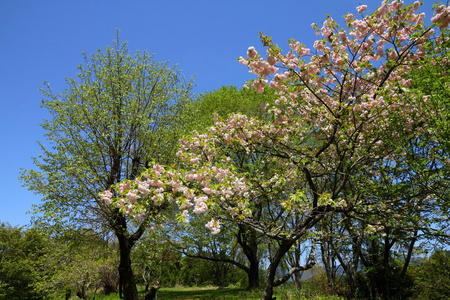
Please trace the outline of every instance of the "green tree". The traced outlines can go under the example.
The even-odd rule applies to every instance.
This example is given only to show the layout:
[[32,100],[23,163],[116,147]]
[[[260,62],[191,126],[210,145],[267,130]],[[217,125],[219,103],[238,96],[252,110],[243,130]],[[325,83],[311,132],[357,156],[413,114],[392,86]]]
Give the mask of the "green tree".
[[21,179],[27,188],[42,196],[42,203],[34,208],[38,223],[50,225],[59,230],[63,230],[63,226],[78,227],[89,227],[97,231],[113,232],[119,244],[120,259],[119,268],[120,282],[119,289],[126,299],[138,299],[137,291],[131,266],[130,251],[148,226],[166,206],[155,207],[139,219],[128,218],[124,211],[107,205],[98,197],[98,193],[125,179],[132,179],[153,160],[170,164],[172,160],[174,146],[182,129],[179,120],[182,111],[191,96],[190,92],[192,85],[176,67],[169,67],[168,63],[156,62],[153,57],[146,52],[137,52],[134,56],[129,53],[126,43],[121,43],[118,34],[115,42],[103,52],[99,50],[90,56],[84,54],[84,64],[78,67],[77,79],[67,79],[68,88],[61,93],[54,94],[49,85],[42,91],[45,97],[41,105],[49,111],[51,117],[41,125],[46,132],[47,144],[41,144],[42,154],[33,161],[38,169],[22,170]]
[[[263,45],[268,46],[266,59],[262,58],[253,46],[248,49],[247,58],[240,58],[240,62],[248,66],[258,77],[252,85],[257,91],[263,91],[266,84],[278,89],[279,99],[266,109],[271,116],[271,122],[264,123],[257,119],[235,114],[223,122],[218,122],[205,133],[183,138],[178,154],[185,164],[176,170],[158,166],[143,173],[154,187],[153,191],[136,192],[134,198],[140,197],[136,208],[151,204],[157,195],[176,202],[180,209],[179,220],[186,219],[189,214],[188,207],[194,206],[193,213],[207,213],[213,218],[205,225],[215,234],[219,233],[221,223],[229,220],[246,225],[274,240],[278,247],[274,251],[268,267],[262,299],[272,299],[274,288],[287,277],[276,279],[278,268],[282,259],[298,240],[321,234],[316,225],[328,215],[340,213],[345,216],[357,211],[392,210],[393,201],[383,202],[384,198],[373,197],[347,197],[346,193],[362,171],[376,173],[384,160],[402,159],[403,153],[388,141],[402,139],[405,131],[418,138],[426,125],[419,103],[425,99],[404,87],[409,85],[408,74],[426,54],[423,48],[433,31],[432,27],[424,27],[423,14],[416,14],[420,2],[405,7],[399,0],[390,2],[384,1],[373,14],[363,14],[368,6],[362,5],[357,8],[358,13],[364,15],[358,20],[352,13],[345,16],[346,28],[340,27],[331,17],[327,18],[322,27],[314,26],[318,35],[324,37],[314,43],[314,54],[294,39],[289,42],[290,51],[286,54],[266,36],[262,36]],[[450,23],[447,7],[438,7],[432,20],[434,26],[445,27]],[[268,218],[258,219],[252,217],[261,204],[266,208]],[[242,167],[230,153],[246,155],[250,163]],[[365,229],[379,231],[384,227],[368,224]],[[116,205],[120,205],[122,198],[107,199]],[[127,183],[134,188],[141,183]]]
[[187,124],[191,126],[189,133],[193,130],[204,131],[214,124],[216,116],[222,119],[226,119],[230,114],[235,113],[243,114],[252,117],[257,117],[261,119],[268,118],[268,114],[260,107],[267,103],[271,104],[275,101],[276,96],[273,90],[268,89],[263,93],[258,93],[253,89],[241,88],[239,89],[234,86],[224,86],[219,89],[201,94],[193,101],[189,105],[190,107],[187,111],[189,112]]
[[[231,264],[243,270],[247,274],[248,288],[259,288],[260,249],[262,239],[261,235],[248,226],[229,223],[228,233],[215,236],[205,237],[204,222],[193,218],[190,225],[183,232],[185,244],[182,245],[184,254],[195,258],[217,262],[225,262]],[[258,93],[253,89],[244,88],[238,89],[233,86],[224,86],[219,89],[199,95],[196,100],[192,102],[193,108],[189,110],[194,119],[188,123],[193,125],[193,130],[202,131],[212,126],[217,119],[223,120],[233,113],[237,113],[263,120],[268,118],[269,114],[260,107],[275,102],[276,96],[273,90],[267,89],[262,93]],[[246,158],[238,153],[230,153],[242,165],[247,164]],[[243,253],[244,260],[237,258],[238,253]]]
[[446,299],[450,293],[450,251],[436,250],[428,259],[424,259],[419,263],[412,267],[412,274],[416,282],[416,294],[418,295],[418,299]]
[[97,291],[102,288],[105,295],[112,290],[117,290],[118,281],[116,276],[117,254],[114,248],[115,244],[110,244],[97,234],[89,229],[80,229],[78,230],[69,230],[57,236],[55,234],[51,239],[51,251],[41,258],[41,262],[46,267],[40,271],[40,275],[43,279],[37,283],[37,288],[42,291],[47,291],[49,295],[54,299],[61,299],[63,294],[68,300],[73,292],[80,298],[85,299],[89,299],[92,291],[94,298]]
[[[448,190],[449,176],[448,170],[450,137],[448,108],[449,102],[449,42],[447,29],[437,32],[435,38],[423,45],[428,54],[406,75],[410,82],[411,86],[400,86],[393,90],[400,95],[412,91],[416,95],[421,95],[424,99],[416,104],[423,116],[418,124],[410,127],[397,123],[399,137],[393,141],[381,136],[383,143],[391,146],[392,151],[381,161],[376,164],[376,172],[369,172],[363,169],[354,173],[351,186],[346,192],[345,197],[360,199],[364,206],[352,213],[353,221],[336,222],[345,216],[333,216],[326,219],[325,230],[329,235],[321,244],[327,251],[330,263],[334,260],[339,262],[346,274],[350,291],[356,289],[359,283],[359,292],[370,294],[374,297],[405,297],[411,282],[407,272],[411,262],[415,245],[422,241],[422,247],[430,244],[434,241],[447,243],[450,236],[448,218],[449,196]],[[357,284],[357,270],[362,264],[364,268]],[[402,154],[395,157],[389,155],[395,151]],[[332,275],[330,268],[327,273],[328,277]],[[363,207],[371,207],[370,211]],[[329,282],[330,288],[334,284]],[[396,119],[393,123],[400,121]]]
[[137,272],[139,279],[145,286],[145,291],[148,292],[151,285],[162,286],[174,286],[178,283],[181,257],[181,254],[173,249],[170,242],[160,230],[149,230],[146,233],[137,244],[132,256],[133,262],[135,263]]
[[[450,156],[450,78],[449,74],[450,66],[450,41],[449,37],[450,31],[447,29],[442,29],[433,41],[428,44],[426,58],[422,59],[420,63],[420,67],[413,69],[410,75],[412,80],[412,86],[418,94],[423,94],[428,96],[427,101],[423,103],[423,108],[427,115],[428,129],[414,146],[423,152],[417,155],[420,160],[411,166],[414,172],[419,173],[422,186],[429,189],[434,196],[436,203],[439,207],[438,213],[448,217],[450,210],[450,193],[448,193],[448,189],[450,178],[449,168]],[[447,218],[444,218],[444,222],[440,222],[439,226],[434,226],[434,230],[430,230],[428,233],[435,236],[450,238],[450,230]],[[422,174],[420,172],[420,167],[425,164],[434,166],[433,172]],[[435,220],[439,223],[439,218]]]
[[38,300],[46,298],[47,292],[39,290],[37,286],[42,280],[40,271],[45,267],[42,264],[42,259],[50,250],[48,237],[35,229],[23,230],[22,228],[12,227],[8,224],[0,223],[0,298],[5,299],[18,300],[23,299]]
[[207,221],[203,216],[190,217],[189,223],[181,233],[181,237],[176,239],[174,246],[187,257],[199,260],[209,261],[210,269],[216,269],[216,284],[219,286],[225,286],[231,283],[227,271],[234,272],[236,267],[244,271],[247,276],[246,280],[248,289],[259,288],[259,273],[263,244],[263,237],[250,228],[242,225],[237,226],[232,223],[226,223],[227,230],[213,236],[208,231],[204,225]]

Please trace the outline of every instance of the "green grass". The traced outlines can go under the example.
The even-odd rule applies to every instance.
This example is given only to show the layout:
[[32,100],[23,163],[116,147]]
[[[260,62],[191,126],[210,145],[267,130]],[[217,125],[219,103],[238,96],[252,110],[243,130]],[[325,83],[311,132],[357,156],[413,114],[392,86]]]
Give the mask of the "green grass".
[[[157,293],[157,300],[208,300],[212,299],[225,300],[235,300],[239,299],[257,300],[261,298],[261,291],[248,291],[244,289],[229,287],[224,288],[212,287],[175,287],[173,288],[161,288]],[[107,300],[119,300],[118,294],[111,294],[105,297],[100,293],[96,295],[96,299]],[[140,289],[139,292],[140,298],[143,299],[146,293]]]
[[209,287],[185,287],[183,288],[163,288],[159,290],[157,294],[158,300],[168,300],[172,299],[177,300],[206,300],[215,299],[222,300],[243,299],[256,300],[260,299],[261,295],[261,291],[247,291],[242,289],[229,287],[225,288]]
[[[261,298],[262,290],[255,290],[249,291],[241,288],[231,287],[222,288],[214,287],[176,287],[172,288],[161,288],[157,293],[157,300],[219,300],[258,300]],[[322,295],[312,295],[305,290],[299,291],[293,288],[276,288],[274,294],[277,298],[277,300],[295,300],[299,299],[318,300],[343,300],[344,298],[336,296]],[[119,300],[119,295],[113,295],[103,296],[99,294],[95,299],[110,300]],[[141,300],[145,295],[145,291],[141,290],[139,292]]]

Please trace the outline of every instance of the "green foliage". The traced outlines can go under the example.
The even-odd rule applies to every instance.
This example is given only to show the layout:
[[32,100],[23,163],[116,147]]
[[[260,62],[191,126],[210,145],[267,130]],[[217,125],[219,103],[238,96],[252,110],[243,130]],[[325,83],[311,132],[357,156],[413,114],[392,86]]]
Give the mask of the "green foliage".
[[407,299],[413,296],[413,279],[409,276],[401,277],[401,264],[398,262],[394,262],[387,267],[380,264],[375,265],[364,269],[357,274],[358,286],[357,285],[358,296],[363,299],[391,298],[394,299]]
[[152,160],[168,163],[173,160],[175,147],[184,125],[180,121],[181,111],[190,100],[192,83],[185,80],[182,73],[174,67],[170,67],[167,62],[158,62],[147,52],[138,52],[134,55],[129,54],[126,43],[121,43],[118,36],[112,46],[89,56],[84,53],[84,64],[79,65],[77,78],[66,79],[68,87],[60,93],[54,94],[48,83],[43,91],[42,107],[48,110],[51,117],[41,125],[46,132],[47,143],[41,143],[42,154],[33,161],[38,169],[22,170],[21,179],[27,188],[42,196],[43,203],[35,207],[34,212],[40,217],[39,221],[60,224],[62,230],[64,226],[85,224],[94,222],[103,227],[107,225],[112,212],[99,202],[97,194],[123,179],[133,178]]
[[450,251],[438,250],[427,259],[424,259],[420,262],[411,266],[410,274],[414,277],[415,283],[415,293],[418,299],[446,299],[450,293]]
[[223,287],[237,284],[243,277],[243,272],[238,268],[228,263],[219,261],[210,261],[196,258],[184,257],[181,262],[180,279],[179,283],[188,286],[216,286]]
[[414,68],[411,72],[412,86],[417,92],[427,96],[426,103],[424,100],[424,109],[427,113],[428,132],[424,136],[421,142],[421,146],[430,149],[428,152],[430,157],[434,159],[436,165],[438,166],[437,171],[429,176],[429,182],[433,181],[433,186],[429,186],[431,190],[436,193],[437,202],[440,212],[448,216],[450,212],[450,195],[448,192],[448,187],[450,175],[448,166],[450,157],[450,78],[449,74],[450,66],[450,48],[449,29],[442,30],[437,39],[429,44],[427,48],[428,57],[420,62],[420,68]]
[[[28,189],[42,196],[42,203],[34,208],[37,225],[51,228],[56,232],[63,232],[70,228],[90,228],[96,232],[114,232],[120,245],[120,262],[119,271],[125,299],[136,299],[137,292],[131,268],[130,250],[135,242],[139,239],[149,222],[153,221],[165,207],[160,207],[143,216],[142,221],[131,220],[121,211],[104,203],[97,195],[122,180],[133,179],[153,161],[169,164],[174,162],[175,145],[184,130],[181,111],[185,108],[191,97],[192,82],[185,79],[181,71],[165,62],[157,62],[149,53],[137,51],[135,55],[130,54],[125,43],[121,43],[118,35],[112,46],[89,56],[84,53],[84,64],[79,65],[77,78],[66,79],[68,87],[60,93],[54,94],[48,83],[42,91],[44,96],[42,106],[47,109],[51,117],[41,125],[46,132],[47,143],[41,143],[42,154],[34,160],[36,170],[22,170],[21,179]],[[80,274],[70,274],[83,277],[82,294],[84,298],[89,285],[96,285],[100,279],[95,275],[102,264],[95,260],[82,266],[85,253],[79,252],[73,261],[80,269]],[[71,280],[66,278],[61,281]]]
[[295,299],[300,299],[323,300],[340,300],[344,299],[344,297],[327,293],[325,288],[326,284],[326,278],[322,277],[323,278],[313,278],[309,280],[306,280],[303,286],[300,290],[296,288],[291,284],[284,285],[276,289],[274,294],[276,295],[277,299],[284,299],[288,300]]
[[149,230],[146,234],[137,244],[131,255],[138,283],[145,285],[147,288],[151,285],[158,285],[166,287],[174,286],[179,283],[180,278],[181,260],[181,254],[173,249],[173,248],[167,239],[163,236],[159,230]]
[[267,114],[260,106],[266,103],[273,103],[276,97],[273,90],[267,88],[263,94],[258,93],[253,89],[248,89],[244,88],[238,89],[233,86],[224,86],[219,89],[199,95],[196,100],[192,102],[187,110],[191,115],[187,124],[192,124],[191,130],[204,131],[214,124],[214,119],[216,114],[219,118],[225,119],[232,113],[237,113],[246,115],[250,117],[257,117],[261,119],[266,118]]
[[[189,226],[184,227],[179,224],[168,223],[166,227],[148,231],[137,244],[131,255],[134,269],[138,283],[148,287],[155,284],[163,287],[186,286],[226,286],[237,283],[242,277],[243,273],[237,268],[225,262],[204,260],[197,258],[186,257],[182,253],[198,254],[218,258],[230,258],[228,251],[232,248],[237,249],[231,232],[224,232],[216,236],[211,235],[202,222],[198,222],[191,219]],[[202,248],[201,252],[194,251],[196,247]],[[202,219],[201,215],[195,217]]]
[[[260,106],[273,102],[276,96],[272,90],[268,89],[262,94],[258,93],[253,89],[238,89],[233,86],[225,86],[219,89],[199,95],[196,100],[189,104],[185,111],[184,118],[186,118],[186,132],[196,130],[200,132],[205,131],[214,124],[215,118],[226,119],[231,113],[238,113],[263,119],[268,117],[267,113]],[[186,253],[220,260],[237,261],[242,265],[248,265],[245,256],[237,243],[235,234],[237,230],[233,224],[229,224],[229,228],[216,236],[211,235],[209,230],[205,229],[204,224],[209,221],[203,216],[190,216],[190,222],[188,226],[176,229],[180,235],[183,242],[181,246]],[[213,261],[204,261],[200,259],[183,259],[182,278],[179,283],[190,285],[201,285],[216,284],[220,286],[225,286],[231,283],[247,281],[241,279],[241,272],[236,268],[228,263]],[[251,163],[247,163],[247,168],[251,168]],[[186,263],[190,267],[183,267]],[[238,156],[233,153],[229,156]],[[203,276],[199,274],[206,272]]]
[[87,297],[102,287],[103,291],[108,291],[108,281],[112,274],[117,291],[117,276],[115,256],[113,250],[103,241],[90,230],[69,232],[61,236],[50,236],[46,233],[35,228],[25,229],[14,227],[1,223],[0,231],[0,299],[61,299],[67,294],[75,293]]
[[[202,287],[179,287],[161,288],[157,293],[157,300],[180,300],[185,299],[208,300],[214,299],[225,300],[258,300],[261,298],[259,290],[248,290],[241,288],[231,286],[229,287],[223,287],[206,286]],[[317,292],[315,287],[311,284],[307,284],[303,290],[299,291],[290,285],[276,290],[274,294],[279,300],[291,300],[295,299],[316,300],[343,300],[344,297],[333,295],[324,294]],[[118,300],[120,299],[118,294],[112,294],[108,295],[98,294],[94,299],[111,300]],[[139,293],[142,298],[144,297],[146,293],[142,287]]]
[[201,288],[195,287],[197,288],[179,288],[163,289],[158,292],[158,300],[174,300],[179,299],[179,300],[188,298],[188,299],[211,300],[209,299],[230,300],[239,300],[243,299],[254,300],[260,299],[260,293],[256,291],[246,291],[241,289],[230,287],[225,288],[207,287]]
[[40,273],[45,267],[42,263],[42,259],[50,250],[48,237],[34,229],[24,231],[22,228],[13,227],[2,222],[0,225],[0,298],[4,299],[19,300],[24,299],[37,300],[46,298],[47,291],[40,291],[37,287],[43,280]]
[[60,236],[53,237],[52,241],[53,245],[52,250],[45,256],[43,261],[47,267],[40,273],[44,280],[37,286],[42,290],[47,291],[53,291],[52,296],[56,299],[61,298],[61,294],[68,292],[72,292],[85,298],[89,298],[92,293],[95,294],[100,288],[105,292],[116,292],[118,278],[116,269],[117,261],[116,249],[107,242],[104,241],[91,230],[79,230],[75,231],[69,231]]
[[[162,288],[157,292],[157,300],[180,300],[185,299],[208,300],[214,299],[223,300],[259,300],[261,297],[261,292],[258,290],[247,290],[240,288],[230,286],[221,288],[213,287],[184,287]],[[274,294],[278,300],[308,299],[313,300],[343,300],[344,298],[339,296],[323,294],[317,291],[313,285],[307,285],[303,291],[296,290],[293,286],[288,286],[276,290]],[[114,300],[119,300],[118,295],[105,297],[99,296],[95,299]],[[143,291],[142,296],[145,294]]]

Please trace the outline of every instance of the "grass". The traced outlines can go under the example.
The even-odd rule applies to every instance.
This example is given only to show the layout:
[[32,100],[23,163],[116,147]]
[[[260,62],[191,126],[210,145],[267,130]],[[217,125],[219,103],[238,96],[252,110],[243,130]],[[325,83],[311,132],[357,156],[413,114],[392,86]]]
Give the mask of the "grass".
[[[262,290],[255,290],[249,291],[241,288],[233,287],[217,288],[219,287],[175,287],[173,288],[161,288],[157,293],[157,300],[212,300],[210,299],[219,300],[257,300],[261,299]],[[291,288],[276,288],[274,295],[279,300],[292,300],[296,299],[321,300],[342,300],[343,298],[337,296],[321,295],[312,295],[305,291],[301,291]],[[119,300],[119,295],[110,295],[102,297],[101,295],[97,295],[96,299],[109,300]],[[139,293],[142,300],[146,294],[142,289]]]
[[157,300],[172,300],[170,299],[179,300],[206,300],[215,299],[222,300],[243,299],[256,300],[260,299],[261,295],[261,291],[248,291],[238,288],[228,287],[224,288],[210,287],[184,287],[182,288],[163,288],[158,291],[157,296]]
[[[251,300],[259,300],[261,296],[261,291],[256,290],[254,291],[246,291],[248,290],[232,287],[219,288],[217,287],[176,287],[172,288],[161,288],[157,293],[157,300],[208,300],[212,299],[225,300],[242,300],[246,299]],[[107,300],[119,300],[119,294],[112,294],[105,296],[100,293],[96,295],[96,299]],[[140,289],[139,294],[140,298],[143,299],[146,293]]]

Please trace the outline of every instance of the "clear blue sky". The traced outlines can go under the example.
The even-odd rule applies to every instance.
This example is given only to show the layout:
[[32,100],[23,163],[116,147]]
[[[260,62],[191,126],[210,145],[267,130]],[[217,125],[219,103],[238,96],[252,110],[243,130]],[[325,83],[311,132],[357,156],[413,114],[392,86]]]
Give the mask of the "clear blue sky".
[[[155,53],[158,61],[168,61],[179,66],[187,77],[196,74],[196,93],[215,90],[225,85],[242,86],[245,81],[252,78],[245,67],[235,60],[240,56],[245,56],[249,45],[262,50],[258,38],[259,30],[272,37],[283,49],[287,49],[287,40],[292,37],[311,47],[315,37],[310,25],[314,22],[321,24],[328,13],[342,25],[342,16],[348,12],[356,13],[356,5],[368,4],[368,12],[372,11],[382,2],[371,0],[280,0],[276,1],[258,0],[146,0],[139,1],[95,0],[0,0],[0,88],[1,92],[0,145],[0,154],[3,159],[1,166],[0,181],[3,188],[0,194],[0,222],[7,222],[14,226],[28,225],[31,216],[26,213],[32,205],[40,202],[40,195],[34,195],[22,187],[18,179],[21,167],[28,169],[33,168],[32,157],[37,157],[41,153],[36,141],[44,141],[43,132],[39,125],[49,115],[40,106],[42,96],[38,89],[44,80],[49,82],[55,93],[65,89],[65,78],[75,77],[77,64],[82,63],[81,51],[91,53],[113,43],[116,28],[120,29],[122,41],[128,41],[131,54],[137,49]],[[429,19],[433,1],[426,0],[423,9]]]

